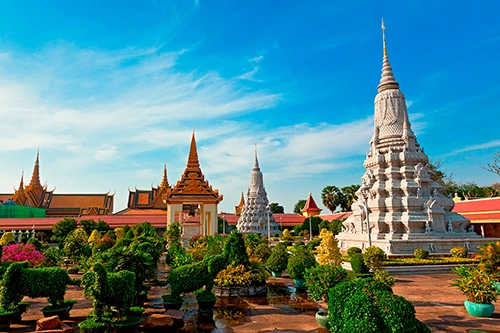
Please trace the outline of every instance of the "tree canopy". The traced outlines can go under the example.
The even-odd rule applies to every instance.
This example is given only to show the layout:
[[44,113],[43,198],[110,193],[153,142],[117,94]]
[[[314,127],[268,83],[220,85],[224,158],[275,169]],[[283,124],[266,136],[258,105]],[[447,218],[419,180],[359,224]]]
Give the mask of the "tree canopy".
[[300,199],[302,200],[298,200],[294,207],[294,213],[299,214],[301,214],[301,209],[304,208],[306,201],[305,199]]
[[280,214],[284,213],[284,207],[275,202],[276,203],[270,203],[270,208],[272,213],[275,214]]

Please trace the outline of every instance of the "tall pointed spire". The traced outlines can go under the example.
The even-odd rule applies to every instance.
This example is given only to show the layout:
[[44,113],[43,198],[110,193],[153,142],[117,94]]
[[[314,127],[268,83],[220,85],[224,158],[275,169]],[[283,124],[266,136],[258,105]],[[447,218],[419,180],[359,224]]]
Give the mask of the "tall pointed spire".
[[26,201],[26,197],[24,189],[24,170],[23,170],[18,189],[16,190],[13,197],[13,201],[18,204],[23,205],[24,205],[25,201]]
[[199,169],[200,167],[199,162],[195,137],[194,129],[193,128],[190,150],[188,159],[187,168],[192,169]]
[[39,149],[38,149],[35,163],[31,180],[29,186],[30,188],[35,189],[42,188],[41,182],[40,182],[39,163]]
[[166,163],[164,164],[163,177],[161,183],[159,186],[159,188],[163,188],[165,189],[169,187],[168,179],[167,176],[167,172]]
[[383,53],[384,51],[383,62],[382,73],[380,83],[378,86],[378,93],[388,89],[399,89],[399,84],[396,80],[393,74],[392,68],[390,64],[387,52],[386,44],[385,29],[385,23],[382,17],[382,23],[381,30],[382,28],[383,46]]
[[256,143],[254,143],[254,165],[253,170],[256,171],[260,171],[259,163],[258,161],[257,150]]

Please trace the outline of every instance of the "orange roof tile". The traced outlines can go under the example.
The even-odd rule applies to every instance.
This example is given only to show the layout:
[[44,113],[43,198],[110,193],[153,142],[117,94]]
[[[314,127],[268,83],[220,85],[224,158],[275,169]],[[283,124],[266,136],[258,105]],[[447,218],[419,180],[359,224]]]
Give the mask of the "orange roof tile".
[[85,208],[93,206],[103,208],[108,208],[105,205],[108,194],[53,194],[50,203],[49,208],[72,208],[74,207]]

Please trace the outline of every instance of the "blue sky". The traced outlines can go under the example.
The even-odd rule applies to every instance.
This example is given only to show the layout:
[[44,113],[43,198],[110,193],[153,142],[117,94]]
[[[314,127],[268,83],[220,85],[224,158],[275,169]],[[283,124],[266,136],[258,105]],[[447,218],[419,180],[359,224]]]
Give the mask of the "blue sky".
[[37,148],[40,147],[42,181],[59,193],[86,193],[116,192],[115,211],[125,207],[128,188],[146,189],[161,181],[163,163],[167,164],[169,182],[178,180],[186,164],[191,132],[195,128],[202,170],[210,183],[225,195],[219,209],[232,212],[242,191],[246,192],[253,163],[253,144],[257,145],[266,188],[271,202],[280,202],[289,213],[296,202],[311,192],[320,204],[320,191],[327,185],[344,186],[359,182],[373,124],[373,103],[382,65],[381,17],[385,17],[388,51],[395,76],[406,96],[411,122],[419,142],[431,158],[441,160],[445,171],[461,182],[473,181],[483,186],[500,181],[499,177],[482,169],[500,148],[500,116],[498,98],[500,91],[500,24],[497,19],[500,3],[489,1],[454,1],[452,6],[446,1],[173,1],[18,1],[0,2],[0,192],[8,192],[18,185],[22,169],[30,177]]

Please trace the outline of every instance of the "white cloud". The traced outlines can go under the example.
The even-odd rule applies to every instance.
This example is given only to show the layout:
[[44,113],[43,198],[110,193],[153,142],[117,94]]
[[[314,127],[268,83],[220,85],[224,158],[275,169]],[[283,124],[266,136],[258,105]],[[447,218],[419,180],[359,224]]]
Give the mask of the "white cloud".
[[466,147],[452,151],[451,153],[444,155],[445,156],[455,155],[458,154],[470,151],[481,150],[497,147],[500,147],[500,140],[491,140],[491,141],[479,144],[466,146]]
[[253,69],[245,73],[238,76],[237,78],[243,80],[247,80],[255,82],[263,82],[263,80],[256,79],[254,76],[259,70],[259,66],[254,66]]

